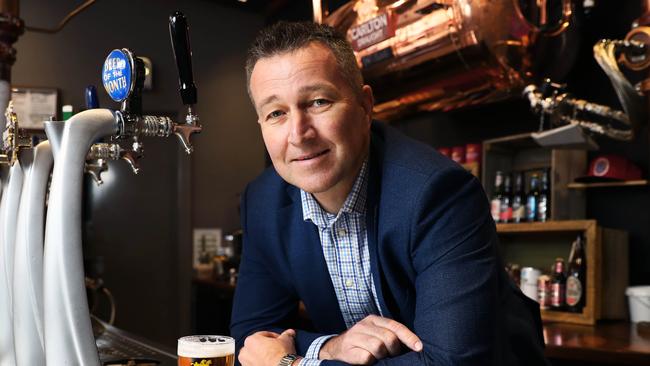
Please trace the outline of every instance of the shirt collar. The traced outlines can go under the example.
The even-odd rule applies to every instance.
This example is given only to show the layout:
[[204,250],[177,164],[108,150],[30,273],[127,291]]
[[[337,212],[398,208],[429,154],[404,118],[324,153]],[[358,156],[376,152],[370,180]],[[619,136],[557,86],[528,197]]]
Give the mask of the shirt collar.
[[344,213],[363,215],[366,211],[366,201],[368,178],[368,160],[366,159],[363,164],[350,192],[347,197],[342,207],[337,214],[331,214],[322,209],[312,194],[300,189],[304,221],[311,221],[321,228],[330,227]]

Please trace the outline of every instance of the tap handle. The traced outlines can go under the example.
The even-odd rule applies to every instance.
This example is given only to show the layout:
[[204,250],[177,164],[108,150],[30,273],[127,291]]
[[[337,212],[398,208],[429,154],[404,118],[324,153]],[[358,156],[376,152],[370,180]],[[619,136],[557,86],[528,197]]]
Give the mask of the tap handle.
[[94,85],[90,85],[86,87],[84,95],[85,95],[85,103],[86,109],[94,109],[99,108],[99,104],[97,91]]
[[173,50],[179,74],[179,89],[184,105],[191,105],[196,104],[197,100],[197,91],[193,79],[190,44],[189,37],[189,29],[186,18],[181,12],[177,11],[169,17],[169,27]]

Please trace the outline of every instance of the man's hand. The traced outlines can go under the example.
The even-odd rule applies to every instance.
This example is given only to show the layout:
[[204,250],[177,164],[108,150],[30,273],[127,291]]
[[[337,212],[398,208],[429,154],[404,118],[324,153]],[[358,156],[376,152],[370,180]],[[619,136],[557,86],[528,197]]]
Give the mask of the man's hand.
[[293,329],[287,329],[281,334],[265,331],[256,332],[245,339],[244,346],[240,351],[238,359],[242,366],[277,366],[281,359],[288,354],[295,354],[295,349],[294,338],[296,334]]
[[405,345],[412,350],[418,352],[422,350],[422,343],[419,338],[404,325],[394,320],[374,315],[370,315],[342,334],[328,340],[320,350],[319,358],[327,360],[338,360],[352,364],[369,365],[388,356],[398,356],[401,352],[401,344]]

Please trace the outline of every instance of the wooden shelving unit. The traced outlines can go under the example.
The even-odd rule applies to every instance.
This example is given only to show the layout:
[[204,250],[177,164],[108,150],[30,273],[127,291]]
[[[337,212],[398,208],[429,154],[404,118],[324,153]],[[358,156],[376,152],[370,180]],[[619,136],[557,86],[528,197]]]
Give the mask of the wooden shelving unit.
[[584,173],[587,165],[587,154],[585,150],[566,149],[551,149],[539,146],[532,137],[530,133],[525,133],[483,141],[483,148],[481,173],[483,186],[488,197],[492,197],[496,171],[501,171],[507,174],[514,171],[523,172],[527,190],[531,173],[538,172],[548,168],[550,175],[550,218],[554,220],[569,220],[585,218],[586,196],[584,191],[571,190],[566,186]]
[[586,278],[586,304],[581,313],[574,313],[542,310],[542,320],[594,325],[599,318],[618,319],[626,317],[626,308],[624,291],[627,284],[627,232],[599,227],[595,220],[569,220],[567,221],[555,221],[512,224],[497,224],[497,231],[500,238],[502,253],[507,261],[514,261],[523,266],[532,266],[548,272],[555,257],[562,257],[566,259],[572,242],[578,234],[582,234],[585,240],[586,262],[587,267]]

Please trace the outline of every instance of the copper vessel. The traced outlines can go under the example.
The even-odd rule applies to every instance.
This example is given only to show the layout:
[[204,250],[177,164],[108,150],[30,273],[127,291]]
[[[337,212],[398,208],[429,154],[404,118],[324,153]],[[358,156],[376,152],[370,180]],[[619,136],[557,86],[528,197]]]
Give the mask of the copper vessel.
[[573,60],[577,33],[573,31],[571,0],[502,0],[498,1],[478,0],[401,0],[397,1],[359,0],[348,2],[329,15],[324,1],[314,0],[314,19],[329,24],[346,34],[353,47],[366,82],[374,88],[376,100],[375,114],[378,118],[389,119],[415,111],[447,110],[495,101],[519,95],[526,84],[545,77],[557,77],[568,69]]

